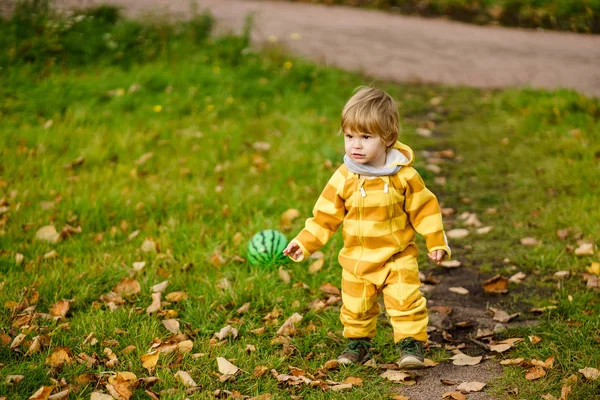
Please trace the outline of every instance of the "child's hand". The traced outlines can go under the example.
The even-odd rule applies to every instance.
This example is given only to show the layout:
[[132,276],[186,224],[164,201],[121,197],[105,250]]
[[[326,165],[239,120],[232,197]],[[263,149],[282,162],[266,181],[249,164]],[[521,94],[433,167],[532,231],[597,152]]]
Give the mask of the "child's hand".
[[434,261],[439,265],[446,256],[447,254],[445,250],[440,249],[436,250],[432,251],[434,252],[428,253],[428,257]]
[[303,253],[301,248],[300,247],[295,241],[291,241],[283,251],[284,256],[291,256],[294,260],[298,260],[302,257]]

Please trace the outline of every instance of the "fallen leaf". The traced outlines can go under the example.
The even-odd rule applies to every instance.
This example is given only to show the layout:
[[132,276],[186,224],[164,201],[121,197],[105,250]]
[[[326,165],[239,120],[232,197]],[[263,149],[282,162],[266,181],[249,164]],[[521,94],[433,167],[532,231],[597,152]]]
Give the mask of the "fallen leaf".
[[34,354],[40,351],[41,347],[41,343],[40,338],[41,337],[37,336],[35,337],[34,337],[32,342],[29,347],[24,356],[30,356],[28,355]]
[[533,367],[528,370],[527,371],[525,376],[527,380],[536,380],[541,378],[546,375],[546,371],[541,367],[540,366],[537,366]]
[[73,360],[72,359],[72,354],[69,348],[65,347],[55,347],[52,352],[45,360],[45,364],[53,368],[59,368],[66,364],[70,364]]
[[426,137],[431,137],[432,135],[432,134],[431,130],[424,128],[416,128],[416,132],[419,136]]
[[220,340],[223,340],[229,337],[231,337],[234,339],[236,339],[238,335],[238,330],[231,326],[232,325],[228,325],[224,327],[219,331],[220,332],[214,334],[214,338],[215,337]]
[[536,246],[540,244],[540,243],[536,238],[530,237],[520,238],[520,243],[525,246]]
[[600,372],[597,368],[585,367],[587,368],[579,369],[578,372],[580,373],[588,380],[593,381],[597,380],[600,376]]
[[52,225],[48,225],[41,228],[37,231],[35,236],[37,240],[44,241],[51,243],[55,243],[59,242],[60,238],[60,234],[57,232],[56,228]]
[[354,386],[362,386],[363,384],[363,379],[358,377],[348,377],[341,383],[350,384]]
[[51,250],[43,255],[43,259],[47,260],[57,258],[59,257],[59,255],[55,250]]
[[590,289],[595,289],[600,288],[600,277],[592,275],[587,278],[587,282],[586,287]]
[[534,345],[540,342],[541,342],[542,338],[541,338],[537,336],[528,336],[529,341]]
[[414,377],[411,375],[401,371],[397,370],[392,370],[388,369],[383,373],[380,376],[393,382],[398,382],[405,383],[409,381],[414,381]]
[[527,276],[526,274],[522,272],[519,272],[513,275],[509,278],[509,282],[517,283],[518,284],[522,282]]
[[133,295],[137,294],[141,292],[141,287],[138,281],[134,278],[124,278],[113,288],[112,292],[113,292],[119,295],[126,296]]
[[142,252],[149,253],[158,253],[159,251],[159,247],[157,243],[151,238],[147,237],[142,244],[141,249]]
[[590,266],[586,267],[586,271],[587,271],[591,274],[596,275],[600,275],[600,263],[596,262],[593,262]]
[[60,317],[65,318],[70,308],[70,302],[66,300],[60,300],[50,307],[49,311],[51,315],[58,317]]
[[331,386],[330,385],[330,390],[334,391],[335,392],[352,389],[352,384],[347,384],[341,383],[343,384],[339,384]]
[[260,142],[255,142],[253,145],[254,149],[258,151],[265,152],[269,150],[270,150],[271,146],[270,143],[262,141],[263,142],[259,141]]
[[47,400],[49,397],[54,388],[53,386],[42,386],[41,388],[37,390],[34,394],[29,397],[29,400]]
[[322,259],[318,259],[315,261],[310,265],[308,270],[309,274],[314,274],[322,269],[322,268],[324,264],[324,258],[320,258]]
[[443,267],[448,268],[457,268],[461,266],[461,262],[457,260],[445,260],[447,261],[443,261],[439,264]]
[[503,365],[517,365],[521,364],[524,360],[523,358],[517,358],[515,359],[508,359],[500,361],[500,364]]
[[336,360],[329,360],[327,361],[326,361],[323,368],[326,370],[335,370],[335,369],[339,368],[339,362]]
[[558,229],[556,232],[557,237],[562,240],[564,240],[568,238],[569,232],[571,230],[567,229]]
[[570,277],[570,271],[556,271],[553,276],[558,279],[566,279]]
[[146,263],[145,261],[142,261],[138,262],[134,262],[132,266],[135,271],[139,272],[145,267]]
[[461,287],[450,287],[448,290],[451,292],[462,295],[466,295],[470,293],[468,289]]
[[257,377],[264,375],[264,373],[268,371],[268,368],[265,366],[256,366],[254,370],[254,376]]
[[156,312],[160,310],[161,306],[161,292],[154,292],[156,293],[152,293],[151,298],[152,296],[152,301],[151,306],[150,304],[146,310],[146,314],[151,314]]
[[16,253],[15,256],[15,263],[17,266],[21,265],[24,260],[24,255],[20,253]]
[[510,344],[500,344],[496,345],[490,345],[489,347],[491,351],[494,351],[500,353],[504,352],[512,348],[512,345]]
[[155,367],[159,359],[160,351],[157,351],[157,350],[152,352],[141,356],[142,366],[147,369],[150,374]]
[[174,334],[178,334],[180,331],[179,329],[180,325],[179,321],[175,319],[167,319],[162,321],[163,324],[166,329],[170,332]]
[[341,293],[339,289],[330,283],[328,282],[326,283],[321,285],[319,289],[323,292],[328,294],[337,295],[341,295]]
[[493,229],[493,227],[491,226],[485,226],[487,227],[482,227],[477,229],[476,232],[481,235],[486,234],[492,231]]
[[442,399],[464,400],[466,400],[467,399],[465,395],[460,392],[447,392],[442,395]]
[[485,281],[483,284],[484,291],[487,293],[508,293],[508,288],[509,280],[501,275],[497,275]]
[[454,365],[462,366],[467,365],[475,365],[479,364],[482,360],[483,356],[472,357],[460,352],[449,359],[452,359]]
[[90,400],[114,400],[114,398],[110,395],[104,393],[98,392],[93,392],[91,395]]
[[424,361],[425,366],[428,367],[434,367],[438,365],[439,365],[439,363],[427,358],[425,358]]
[[177,303],[188,299],[188,295],[185,292],[181,291],[176,291],[170,293],[165,296],[165,299],[168,301]]
[[118,363],[118,359],[114,352],[109,348],[105,348],[103,352],[105,352],[104,353],[108,359],[108,360],[103,363],[108,367],[111,368],[117,365]]
[[590,255],[594,255],[594,247],[593,243],[583,243],[574,251],[575,255],[581,256]]
[[287,284],[289,284],[291,281],[291,277],[289,272],[281,267],[280,266],[278,273],[280,280]]
[[250,302],[244,304],[244,305],[237,309],[237,313],[240,314],[244,314],[248,312],[250,307]]
[[505,323],[509,322],[513,319],[520,315],[520,313],[509,314],[506,312],[502,310],[497,309],[490,307],[489,310],[490,310],[494,313],[493,320],[498,322]]
[[235,375],[239,370],[239,368],[234,365],[223,357],[217,357],[218,368],[220,373],[224,375]]
[[167,280],[164,281],[159,283],[152,286],[151,290],[153,291],[151,292],[163,292],[166,288],[170,282]]
[[475,382],[464,382],[460,384],[457,388],[457,389],[463,393],[479,392],[483,390],[483,389],[486,385],[486,383],[479,382],[473,381]]
[[299,322],[303,319],[303,316],[297,313],[295,313],[287,319],[279,329],[276,334],[286,336],[291,336],[296,335],[297,331],[294,325]]
[[133,385],[137,380],[137,376],[130,372],[119,372],[115,374],[117,375],[110,376],[108,380],[109,383],[105,386],[111,395],[115,396],[115,391],[118,399],[128,400],[132,397],[133,393]]
[[192,379],[188,372],[180,370],[174,375],[176,379],[180,381],[183,385],[189,388],[198,386],[196,382]]
[[289,209],[280,215],[280,229],[285,230],[287,230],[292,229],[293,225],[293,221],[300,216],[300,212],[296,209]]
[[469,231],[465,229],[453,229],[449,231],[446,234],[447,237],[453,239],[459,239],[467,237],[469,235]]
[[24,379],[24,375],[7,375],[5,380],[5,384],[10,385],[14,383],[18,383],[22,381]]

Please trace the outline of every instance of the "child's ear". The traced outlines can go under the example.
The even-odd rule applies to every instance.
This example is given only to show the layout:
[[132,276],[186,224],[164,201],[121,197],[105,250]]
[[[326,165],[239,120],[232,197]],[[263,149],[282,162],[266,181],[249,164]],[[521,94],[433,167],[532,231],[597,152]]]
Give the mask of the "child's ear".
[[395,145],[396,140],[392,138],[388,140],[389,141],[385,143],[388,148],[393,146],[394,143]]

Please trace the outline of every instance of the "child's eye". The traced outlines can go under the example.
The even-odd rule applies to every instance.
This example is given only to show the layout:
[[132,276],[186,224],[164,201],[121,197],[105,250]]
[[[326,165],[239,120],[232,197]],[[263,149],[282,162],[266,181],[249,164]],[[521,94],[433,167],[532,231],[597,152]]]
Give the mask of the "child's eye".
[[366,135],[362,138],[366,139],[370,139],[372,137],[370,135]]

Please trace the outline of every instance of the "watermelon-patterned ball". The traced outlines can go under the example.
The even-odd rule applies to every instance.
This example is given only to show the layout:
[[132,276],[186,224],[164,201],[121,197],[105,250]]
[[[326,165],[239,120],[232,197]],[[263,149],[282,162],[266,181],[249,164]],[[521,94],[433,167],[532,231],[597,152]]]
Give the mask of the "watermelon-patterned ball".
[[286,257],[282,253],[288,243],[287,237],[277,230],[265,230],[255,234],[250,241],[248,245],[248,259],[252,265],[268,265],[283,261]]

